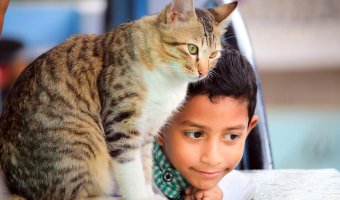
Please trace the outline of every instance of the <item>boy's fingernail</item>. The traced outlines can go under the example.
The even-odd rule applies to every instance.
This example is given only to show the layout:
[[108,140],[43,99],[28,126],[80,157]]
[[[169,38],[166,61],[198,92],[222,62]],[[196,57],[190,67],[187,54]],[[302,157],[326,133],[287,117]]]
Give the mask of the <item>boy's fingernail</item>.
[[190,194],[190,188],[188,188],[185,190],[185,194]]

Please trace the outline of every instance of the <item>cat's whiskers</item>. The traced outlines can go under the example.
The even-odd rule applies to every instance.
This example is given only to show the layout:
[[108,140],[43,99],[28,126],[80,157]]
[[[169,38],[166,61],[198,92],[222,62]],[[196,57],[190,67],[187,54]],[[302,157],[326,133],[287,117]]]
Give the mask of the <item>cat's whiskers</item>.
[[208,78],[213,78],[210,76],[215,76],[213,75],[220,77],[218,78],[222,79],[221,75],[219,74],[215,71],[211,70],[212,71],[209,71],[207,79]]
[[229,36],[225,35],[221,40],[223,41],[221,42],[227,44],[228,43],[227,40],[234,38],[236,38],[236,36],[234,35]]
[[[176,65],[169,64],[167,67],[167,70],[168,68],[169,72],[174,73],[178,73],[178,68],[180,68],[184,72],[188,74],[191,74],[196,72],[191,70],[190,70],[184,67],[176,67]],[[165,61],[165,63],[169,63],[173,62],[173,60],[165,59],[167,58],[162,58],[163,61]]]

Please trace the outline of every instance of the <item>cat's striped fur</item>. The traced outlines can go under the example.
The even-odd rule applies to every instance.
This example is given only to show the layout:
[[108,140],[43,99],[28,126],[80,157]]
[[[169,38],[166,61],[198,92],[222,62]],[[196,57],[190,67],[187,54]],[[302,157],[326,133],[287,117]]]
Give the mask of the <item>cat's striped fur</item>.
[[[148,16],[134,22],[122,25],[108,33],[100,36],[88,35],[81,35],[73,37],[42,55],[24,70],[9,93],[4,105],[0,121],[0,155],[1,167],[6,178],[6,183],[11,193],[31,200],[48,199],[71,199],[110,198],[116,187],[114,183],[117,182],[124,199],[158,199],[151,191],[151,142],[160,127],[185,97],[187,84],[191,81],[195,81],[205,76],[218,57],[217,53],[221,48],[220,37],[223,32],[221,23],[235,7],[237,3],[231,3],[209,11],[194,8],[192,0],[175,0],[158,15]],[[199,50],[196,54],[188,53],[188,43],[197,45]]]

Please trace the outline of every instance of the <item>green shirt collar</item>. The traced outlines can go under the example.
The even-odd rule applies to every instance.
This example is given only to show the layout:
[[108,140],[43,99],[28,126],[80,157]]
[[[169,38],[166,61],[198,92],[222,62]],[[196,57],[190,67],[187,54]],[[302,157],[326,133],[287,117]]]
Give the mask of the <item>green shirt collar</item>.
[[188,186],[189,188],[189,183],[182,176],[170,163],[167,159],[165,155],[164,155],[160,146],[157,142],[153,142],[153,179],[158,188],[162,191],[164,195],[171,199],[180,199],[182,196],[184,191]]

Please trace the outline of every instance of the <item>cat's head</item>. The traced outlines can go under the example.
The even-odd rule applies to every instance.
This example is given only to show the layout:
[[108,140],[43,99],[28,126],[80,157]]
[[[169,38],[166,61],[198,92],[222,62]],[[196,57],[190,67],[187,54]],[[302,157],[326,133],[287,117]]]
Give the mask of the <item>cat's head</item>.
[[233,2],[209,9],[195,9],[193,0],[173,0],[171,4],[166,7],[158,16],[158,27],[160,32],[162,57],[165,61],[169,63],[169,70],[191,81],[195,81],[207,75],[208,73],[215,65],[222,49],[220,38],[225,31],[228,22],[227,18],[236,7],[238,2]]

